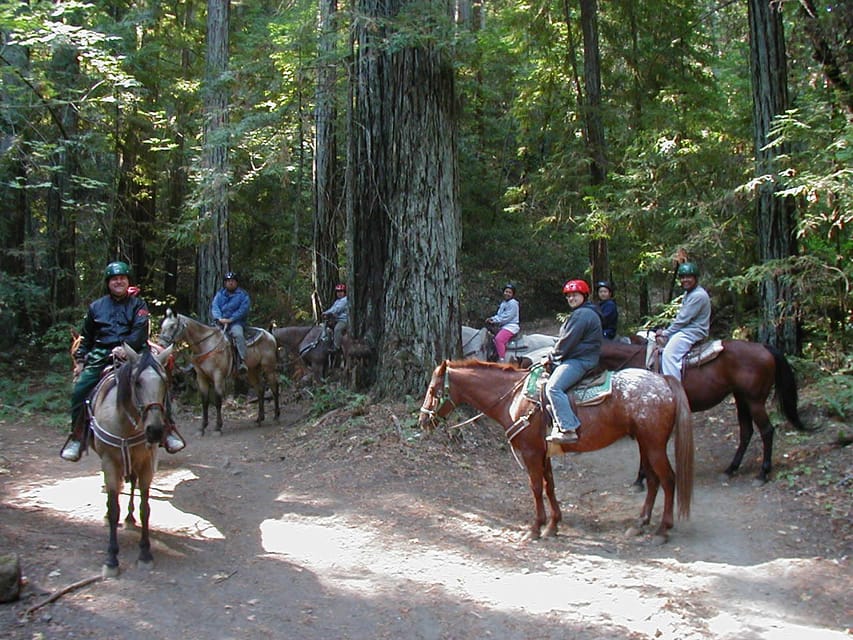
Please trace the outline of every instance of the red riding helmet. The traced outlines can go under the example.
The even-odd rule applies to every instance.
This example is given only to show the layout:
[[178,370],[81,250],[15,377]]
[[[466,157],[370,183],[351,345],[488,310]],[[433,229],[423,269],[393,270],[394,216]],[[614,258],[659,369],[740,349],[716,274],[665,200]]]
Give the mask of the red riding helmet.
[[590,293],[590,288],[586,282],[582,280],[570,280],[565,283],[563,287],[563,294],[578,292],[588,297]]
[[345,293],[346,293],[347,290],[346,285],[341,283],[342,284],[338,284],[334,287],[336,292],[341,291]]

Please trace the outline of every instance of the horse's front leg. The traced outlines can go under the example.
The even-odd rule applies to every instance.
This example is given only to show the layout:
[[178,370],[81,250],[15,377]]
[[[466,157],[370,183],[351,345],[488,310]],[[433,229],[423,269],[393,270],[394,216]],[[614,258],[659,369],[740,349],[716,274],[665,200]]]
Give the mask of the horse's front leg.
[[109,528],[109,539],[106,559],[102,569],[102,576],[106,578],[115,577],[119,575],[119,564],[118,557],[119,547],[117,535],[119,516],[119,492],[112,488],[108,488],[107,495],[107,517]]
[[552,462],[550,457],[546,457],[544,465],[544,486],[551,510],[551,516],[543,533],[544,538],[551,537],[556,535],[558,531],[558,526],[562,519],[562,515],[560,507],[556,497],[554,483]]
[[150,478],[146,478],[140,482],[140,506],[141,528],[141,535],[139,545],[140,552],[137,562],[137,567],[143,569],[153,569],[153,556],[151,552],[149,533],[150,503],[149,505],[150,485]]
[[210,389],[206,384],[201,383],[201,375],[198,376],[199,382],[199,392],[202,403],[202,422],[198,433],[200,436],[204,436],[207,428],[209,419]]
[[541,530],[546,521],[546,516],[543,498],[544,455],[532,455],[528,452],[524,452],[523,456],[528,475],[530,488],[533,496],[535,508],[535,517],[531,524],[528,532],[525,536],[525,540],[540,539]]
[[217,417],[216,420],[216,424],[214,430],[217,434],[221,435],[223,426],[222,406],[223,398],[222,393],[218,390],[214,391],[215,399],[215,405]]
[[258,403],[258,412],[256,420],[257,423],[262,423],[265,418],[265,393],[264,380],[257,368],[249,370],[248,379],[250,385],[255,391]]
[[278,421],[280,417],[279,385],[278,376],[276,370],[272,369],[268,375],[268,384],[272,391],[274,407],[274,420]]

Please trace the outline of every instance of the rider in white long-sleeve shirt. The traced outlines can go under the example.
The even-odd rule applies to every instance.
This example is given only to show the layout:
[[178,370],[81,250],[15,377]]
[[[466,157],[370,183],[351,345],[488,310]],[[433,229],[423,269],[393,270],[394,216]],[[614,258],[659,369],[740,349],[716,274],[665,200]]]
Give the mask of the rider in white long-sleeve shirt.
[[655,332],[658,342],[665,345],[662,355],[661,366],[663,374],[674,376],[681,381],[683,359],[694,345],[708,337],[711,317],[711,304],[709,295],[705,289],[698,285],[699,270],[695,264],[686,261],[678,267],[677,274],[685,291],[682,304],[676,317],[668,328]]

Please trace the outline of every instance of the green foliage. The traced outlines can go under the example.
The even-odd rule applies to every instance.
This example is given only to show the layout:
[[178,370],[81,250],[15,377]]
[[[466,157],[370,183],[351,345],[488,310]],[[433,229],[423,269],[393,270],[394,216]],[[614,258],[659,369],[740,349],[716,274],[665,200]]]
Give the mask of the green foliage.
[[69,397],[70,395],[69,374],[56,371],[29,373],[31,370],[27,362],[19,361],[8,365],[4,365],[0,374],[5,379],[4,392],[0,398],[0,421],[24,422],[35,417],[52,425],[61,426],[68,424]]

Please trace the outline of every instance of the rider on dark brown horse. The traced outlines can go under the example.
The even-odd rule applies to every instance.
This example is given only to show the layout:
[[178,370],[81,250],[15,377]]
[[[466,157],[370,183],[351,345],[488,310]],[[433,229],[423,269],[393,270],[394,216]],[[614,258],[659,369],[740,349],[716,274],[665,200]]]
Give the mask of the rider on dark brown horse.
[[710,328],[711,308],[710,298],[706,290],[698,284],[699,271],[696,265],[686,261],[678,267],[677,273],[684,291],[683,301],[676,317],[668,328],[656,331],[656,338],[659,344],[665,345],[661,358],[661,370],[664,375],[671,375],[680,381],[682,378],[682,361],[693,346],[708,337]]
[[[125,355],[122,343],[126,343],[137,352],[147,348],[149,332],[149,311],[145,301],[129,292],[130,267],[126,262],[116,261],[107,265],[104,276],[109,293],[90,304],[82,328],[80,345],[74,354],[76,379],[71,398],[71,413],[72,431],[60,454],[63,459],[70,461],[79,461],[85,438],[85,421],[84,402],[101,378],[103,372],[115,359],[123,360]],[[173,453],[184,448],[185,443],[175,429],[169,416],[163,444],[168,452]]]
[[324,319],[334,323],[333,336],[333,353],[338,353],[341,348],[343,334],[347,330],[348,324],[348,312],[347,289],[345,284],[340,283],[335,286],[336,301],[322,314]]
[[243,374],[248,370],[245,363],[246,353],[246,342],[244,330],[251,304],[250,296],[246,290],[238,286],[238,275],[230,270],[224,277],[224,286],[215,296],[211,305],[211,314],[213,318],[232,338],[236,347],[239,360],[238,371]]
[[589,302],[590,288],[584,280],[570,280],[563,286],[563,292],[572,311],[560,329],[558,340],[548,358],[554,367],[546,384],[546,393],[553,413],[554,421],[551,433],[546,439],[551,442],[562,443],[572,443],[578,440],[577,430],[580,426],[580,422],[571,407],[567,391],[581,380],[586,374],[597,366],[603,338],[600,312],[595,305]]

